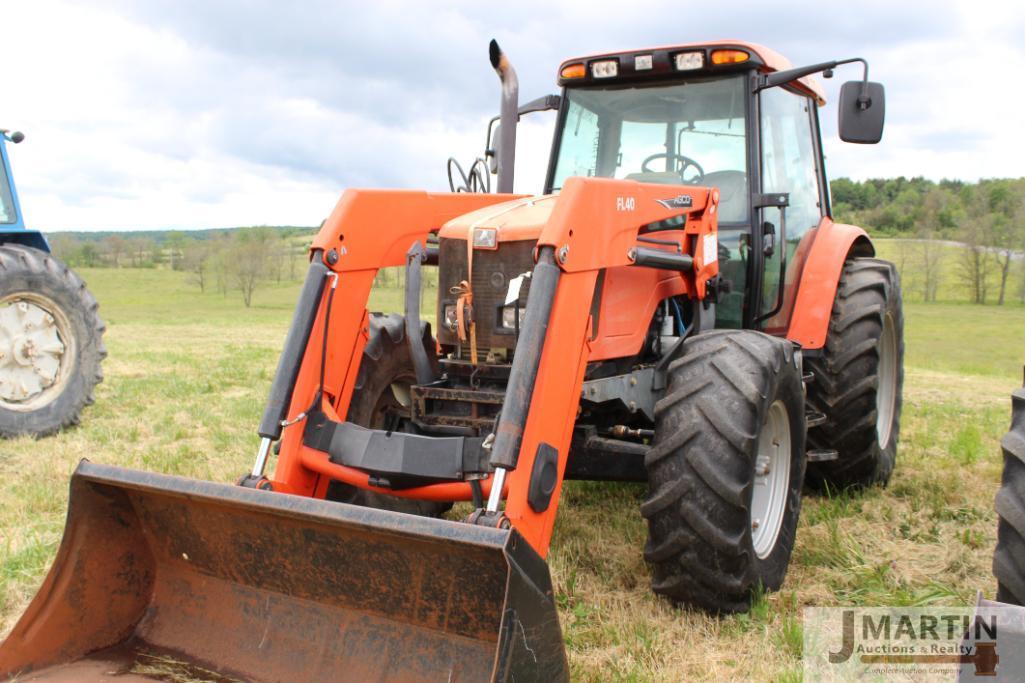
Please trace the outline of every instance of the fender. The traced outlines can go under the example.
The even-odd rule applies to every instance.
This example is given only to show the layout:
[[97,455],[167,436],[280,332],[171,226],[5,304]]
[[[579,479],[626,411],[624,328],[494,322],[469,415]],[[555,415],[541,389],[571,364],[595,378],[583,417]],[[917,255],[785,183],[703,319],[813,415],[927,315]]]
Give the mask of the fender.
[[0,245],[10,243],[12,243],[32,248],[49,253],[51,251],[48,243],[43,234],[35,230],[19,229],[14,229],[10,230],[0,230]]
[[825,345],[831,313],[844,263],[851,256],[872,256],[876,253],[866,232],[861,227],[835,223],[827,216],[819,226],[818,232],[804,266],[793,313],[786,338],[801,344],[804,349],[820,349]]

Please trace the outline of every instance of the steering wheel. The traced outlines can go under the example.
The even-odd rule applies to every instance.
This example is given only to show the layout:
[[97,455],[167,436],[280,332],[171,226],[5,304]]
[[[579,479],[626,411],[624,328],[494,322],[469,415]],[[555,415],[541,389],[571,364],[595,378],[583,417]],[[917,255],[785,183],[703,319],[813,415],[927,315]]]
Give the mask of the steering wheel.
[[[692,158],[679,154],[674,153],[672,154],[663,152],[654,154],[648,157],[643,161],[641,169],[644,172],[658,172],[648,167],[650,163],[658,159],[663,159],[670,160],[676,171],[680,176],[682,182],[694,183],[700,180],[705,174],[703,169],[699,163]],[[693,168],[696,170],[698,175],[688,180],[684,180],[684,175],[688,169]]]

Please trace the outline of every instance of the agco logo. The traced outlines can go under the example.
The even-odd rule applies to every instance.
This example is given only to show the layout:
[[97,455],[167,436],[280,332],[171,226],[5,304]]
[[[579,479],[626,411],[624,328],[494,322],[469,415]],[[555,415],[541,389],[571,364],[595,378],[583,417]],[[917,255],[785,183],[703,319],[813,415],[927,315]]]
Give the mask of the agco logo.
[[688,208],[692,207],[693,199],[690,195],[680,195],[676,197],[668,199],[660,199],[656,201],[668,209],[673,209]]

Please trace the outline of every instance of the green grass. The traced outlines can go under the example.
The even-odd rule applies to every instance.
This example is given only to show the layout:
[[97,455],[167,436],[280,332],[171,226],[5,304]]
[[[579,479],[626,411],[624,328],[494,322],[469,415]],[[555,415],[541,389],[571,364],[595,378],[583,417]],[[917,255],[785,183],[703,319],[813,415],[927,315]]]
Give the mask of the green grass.
[[[911,303],[906,306],[907,373],[900,456],[891,486],[855,495],[845,493],[806,497],[790,572],[781,592],[760,596],[749,615],[719,618],[675,608],[652,595],[642,553],[647,531],[638,511],[644,486],[570,481],[565,488],[549,560],[568,654],[577,681],[627,681],[711,679],[800,680],[801,609],[810,605],[967,604],[979,588],[992,597],[994,585],[989,568],[996,529],[991,505],[1001,472],[998,440],[1009,421],[1009,392],[1021,384],[1025,308]],[[249,466],[257,445],[256,426],[300,284],[274,284],[257,291],[253,308],[243,308],[238,294],[200,293],[179,274],[156,269],[83,271],[108,323],[106,377],[81,427],[42,441],[23,439],[0,443],[0,622],[0,634],[8,630],[40,584],[61,537],[68,478],[79,458],[229,483]],[[398,290],[376,293],[372,308],[399,309]],[[434,306],[430,296],[425,297],[426,316]]]
[[1021,383],[1025,344],[1021,336],[1025,333],[1025,306],[1009,304],[1002,307],[977,305],[964,303],[944,303],[921,305],[911,303],[906,306],[906,364],[911,367],[965,376],[979,376],[1014,379]]
[[[872,239],[878,256],[894,262],[901,274],[906,301],[917,302],[924,300],[923,249],[922,244],[912,239],[883,239]],[[937,301],[969,303],[972,299],[969,290],[965,285],[965,257],[968,251],[960,245],[944,243],[940,246],[937,267],[936,287]],[[1019,305],[1023,303],[1021,295],[1025,273],[1025,265],[1020,260],[1012,264],[1008,277],[1005,296],[1006,303]],[[996,304],[999,292],[1000,270],[995,258],[991,256],[984,276],[987,292],[986,304]]]

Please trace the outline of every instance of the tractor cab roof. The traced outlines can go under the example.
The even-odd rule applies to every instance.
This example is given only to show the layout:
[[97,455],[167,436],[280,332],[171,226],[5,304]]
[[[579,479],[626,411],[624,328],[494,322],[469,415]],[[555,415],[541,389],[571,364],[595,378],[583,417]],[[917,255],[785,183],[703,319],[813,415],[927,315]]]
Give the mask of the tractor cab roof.
[[[764,74],[788,69],[793,66],[790,61],[776,51],[758,44],[736,40],[722,40],[598,54],[565,60],[559,67],[558,84],[564,86],[608,84],[658,80],[689,72],[698,75],[707,76],[753,66]],[[796,88],[813,97],[820,106],[825,104],[825,93],[819,80],[813,76],[805,76],[794,82]]]

